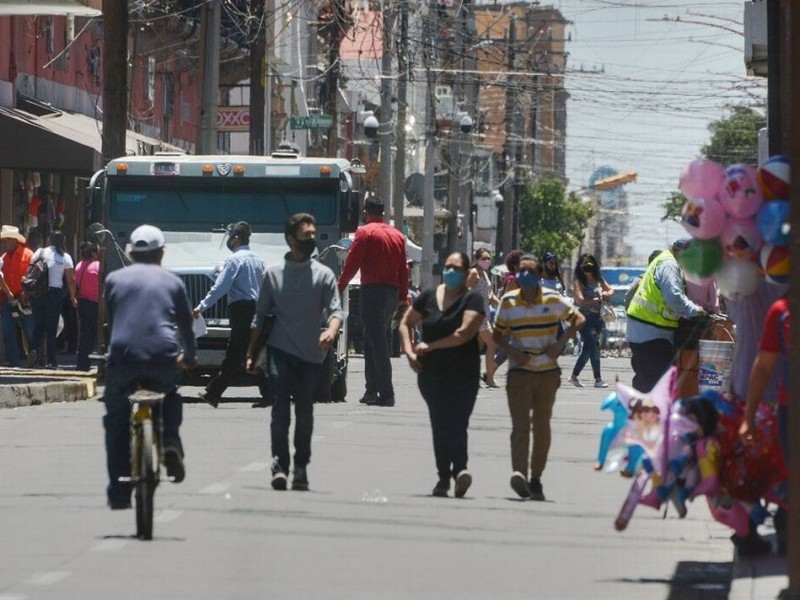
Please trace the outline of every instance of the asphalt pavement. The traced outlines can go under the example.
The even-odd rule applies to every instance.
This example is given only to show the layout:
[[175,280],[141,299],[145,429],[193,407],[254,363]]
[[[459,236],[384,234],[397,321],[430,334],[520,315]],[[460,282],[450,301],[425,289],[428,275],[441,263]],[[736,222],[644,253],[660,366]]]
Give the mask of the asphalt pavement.
[[[509,418],[503,389],[481,389],[470,427],[470,469],[475,480],[465,499],[431,497],[436,478],[427,413],[411,372],[401,358],[394,361],[397,405],[391,409],[359,405],[363,382],[363,360],[357,356],[350,362],[348,403],[317,405],[309,492],[277,492],[270,489],[269,410],[250,408],[256,389],[233,390],[240,401],[221,404],[216,410],[202,403],[186,403],[182,432],[186,453],[187,478],[181,485],[163,484],[156,492],[155,540],[145,543],[134,538],[134,512],[106,509],[102,403],[93,400],[0,410],[0,600],[143,598],[174,599],[327,598],[357,599],[454,598],[640,598],[713,599],[729,597],[734,568],[728,529],[712,521],[703,500],[691,503],[686,519],[639,506],[627,530],[618,534],[612,524],[632,482],[617,475],[592,471],[601,427],[610,419],[598,406],[609,390],[563,386],[555,410],[550,460],[543,481],[547,502],[520,501],[510,488]],[[604,377],[630,380],[628,360],[604,360]],[[574,358],[565,356],[561,364],[568,370]],[[188,398],[200,389],[185,388]]]

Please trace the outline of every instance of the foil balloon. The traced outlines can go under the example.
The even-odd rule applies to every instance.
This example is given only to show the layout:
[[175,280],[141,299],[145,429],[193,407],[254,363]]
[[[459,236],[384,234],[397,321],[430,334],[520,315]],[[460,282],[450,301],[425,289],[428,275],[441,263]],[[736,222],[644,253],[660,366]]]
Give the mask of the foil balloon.
[[720,237],[720,241],[723,249],[725,258],[742,258],[752,260],[756,259],[759,251],[763,244],[763,240],[756,225],[752,219],[733,219],[728,219]]
[[725,174],[725,180],[718,197],[724,210],[731,216],[735,218],[747,218],[755,214],[763,204],[763,195],[758,183],[758,177],[756,169],[750,165],[736,164],[729,167]]
[[701,279],[707,278],[715,273],[719,268],[722,262],[722,248],[720,244],[717,240],[708,240],[694,239],[689,245],[680,255],[678,260],[683,270],[687,273],[696,278]]
[[781,198],[787,198],[789,194],[790,176],[790,163],[788,157],[781,155],[776,155],[769,158],[760,169],[758,173],[758,180],[765,198],[769,200]]
[[698,159],[689,163],[682,172],[679,185],[681,191],[688,199],[707,198],[716,199],[723,184],[725,175],[725,169],[721,164],[705,159]]
[[756,223],[758,231],[764,241],[769,244],[780,245],[788,244],[788,235],[784,227],[789,215],[789,202],[786,200],[774,200],[763,205],[757,214]]
[[791,267],[789,246],[776,246],[767,244],[762,249],[760,255],[760,263],[767,281],[774,284],[783,284],[788,283]]
[[725,213],[719,202],[713,198],[690,198],[683,207],[681,220],[681,224],[692,237],[699,239],[709,239],[719,237],[725,225],[726,219]]
[[724,262],[716,275],[717,282],[720,292],[725,298],[732,299],[738,299],[751,295],[757,291],[761,278],[758,267],[754,262],[743,258],[734,258]]

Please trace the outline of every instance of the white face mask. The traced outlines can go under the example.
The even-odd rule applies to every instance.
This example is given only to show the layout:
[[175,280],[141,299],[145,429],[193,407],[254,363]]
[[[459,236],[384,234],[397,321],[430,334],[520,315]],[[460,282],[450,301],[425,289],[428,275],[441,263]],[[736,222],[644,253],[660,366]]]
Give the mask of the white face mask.
[[490,268],[491,264],[491,263],[490,259],[482,259],[477,261],[477,265],[483,270],[486,271]]

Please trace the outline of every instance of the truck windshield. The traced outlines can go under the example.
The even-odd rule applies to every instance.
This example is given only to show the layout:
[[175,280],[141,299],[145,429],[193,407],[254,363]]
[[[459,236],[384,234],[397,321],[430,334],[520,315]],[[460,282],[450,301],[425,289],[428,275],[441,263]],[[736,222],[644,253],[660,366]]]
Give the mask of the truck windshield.
[[239,179],[123,176],[108,179],[111,220],[118,222],[140,223],[145,222],[182,229],[200,226],[216,227],[243,219],[256,226],[283,226],[289,216],[301,212],[311,213],[320,225],[332,225],[336,223],[339,180],[309,180],[276,178],[264,179]]

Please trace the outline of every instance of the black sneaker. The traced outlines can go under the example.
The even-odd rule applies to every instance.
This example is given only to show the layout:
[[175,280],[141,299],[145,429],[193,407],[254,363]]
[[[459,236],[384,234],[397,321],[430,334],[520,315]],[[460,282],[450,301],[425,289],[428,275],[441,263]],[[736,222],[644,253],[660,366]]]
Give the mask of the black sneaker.
[[309,485],[307,476],[307,472],[305,467],[298,467],[296,466],[294,470],[294,476],[292,482],[292,490],[303,491],[309,491]]
[[108,505],[111,510],[123,510],[132,508],[132,504],[130,498],[126,500],[114,500],[108,499]]
[[449,479],[445,479],[443,480],[439,480],[432,491],[432,495],[435,497],[448,497],[448,494],[450,487]]
[[377,395],[374,398],[366,403],[368,406],[391,407],[395,407],[395,400],[394,396],[384,398]]
[[164,449],[164,454],[163,459],[167,474],[175,484],[183,481],[185,477],[185,467],[183,463],[183,459],[182,452],[175,446],[166,446]]
[[470,473],[465,469],[458,473],[455,482],[455,488],[454,492],[456,498],[463,498],[467,491],[471,485],[472,481],[472,477]]
[[537,501],[545,501],[545,496],[543,493],[543,488],[541,482],[539,478],[532,478],[528,484],[530,496],[530,499]]
[[530,491],[525,477],[520,471],[515,471],[512,475],[510,481],[510,485],[514,491],[518,494],[520,498],[526,499],[530,497]]
[[273,460],[272,471],[272,477],[271,484],[273,489],[276,490],[283,491],[287,489],[288,479],[286,473],[280,465],[276,456]]
[[366,392],[363,397],[359,401],[360,403],[365,404],[370,404],[378,399],[378,395],[376,392]]
[[206,390],[206,391],[200,393],[199,395],[200,399],[204,401],[214,408],[217,408],[220,402],[221,398],[212,394]]
[[754,557],[770,553],[772,549],[772,545],[770,541],[766,539],[754,532],[745,536],[740,536],[735,534],[730,538],[736,548],[738,555],[742,557]]

